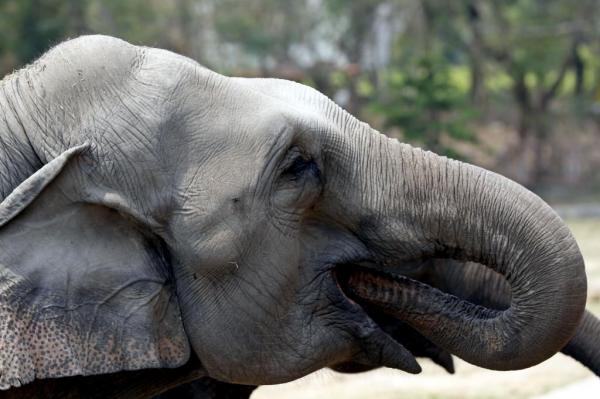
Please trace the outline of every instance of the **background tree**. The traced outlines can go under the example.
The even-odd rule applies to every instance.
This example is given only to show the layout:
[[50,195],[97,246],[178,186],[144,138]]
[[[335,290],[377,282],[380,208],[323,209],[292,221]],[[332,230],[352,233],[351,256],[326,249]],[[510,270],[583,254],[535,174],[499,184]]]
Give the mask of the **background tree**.
[[472,115],[463,93],[450,82],[448,66],[441,59],[431,56],[425,56],[416,62],[414,67],[410,68],[409,72],[389,81],[392,94],[374,108],[385,115],[385,127],[399,127],[403,133],[403,138],[411,142],[416,143],[437,153],[457,158],[462,158],[460,154],[454,151],[451,144],[453,140],[462,140],[473,141],[476,137],[467,124]]
[[139,44],[162,47],[187,55],[224,74],[281,77],[312,85],[376,128],[393,132],[399,130],[405,139],[436,151],[479,162],[539,190],[577,184],[600,189],[600,148],[591,144],[600,140],[600,17],[596,0],[514,0],[488,2],[475,0],[209,0],[0,0],[0,71],[5,74],[29,62],[58,41],[84,33],[106,33]]
[[548,142],[553,133],[554,120],[558,115],[552,105],[563,93],[563,83],[570,72],[574,72],[575,82],[575,92],[581,95],[584,90],[584,71],[585,65],[579,53],[584,39],[586,26],[591,22],[583,12],[591,4],[585,1],[578,3],[578,7],[558,1],[521,0],[501,7],[496,3],[489,3],[487,9],[478,5],[476,9],[489,28],[483,45],[487,54],[512,80],[510,92],[517,108],[517,128],[519,140],[517,150],[512,153],[523,157],[522,150],[531,149],[532,158],[528,181],[530,185],[542,184],[547,174],[551,152]]

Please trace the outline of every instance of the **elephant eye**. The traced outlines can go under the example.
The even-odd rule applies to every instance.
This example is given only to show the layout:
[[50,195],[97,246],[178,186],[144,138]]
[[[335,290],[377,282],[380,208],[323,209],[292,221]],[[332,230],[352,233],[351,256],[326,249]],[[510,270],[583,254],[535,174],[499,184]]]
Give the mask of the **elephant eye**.
[[286,168],[282,171],[282,178],[288,181],[298,181],[306,175],[310,173],[313,177],[320,178],[320,172],[318,167],[315,161],[309,158],[307,158],[302,154],[298,153],[293,156],[291,161]]
[[290,209],[291,208],[297,209],[310,207],[318,197],[321,192],[323,182],[322,181],[321,172],[317,163],[313,158],[297,147],[293,147],[289,149],[281,166],[279,178],[277,180],[277,187],[274,193],[274,203],[279,207]]

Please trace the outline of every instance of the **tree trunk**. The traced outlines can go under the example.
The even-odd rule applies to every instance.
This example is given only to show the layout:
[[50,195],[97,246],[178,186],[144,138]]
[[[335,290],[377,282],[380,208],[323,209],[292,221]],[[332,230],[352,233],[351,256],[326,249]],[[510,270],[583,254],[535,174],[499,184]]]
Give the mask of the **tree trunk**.
[[575,83],[574,94],[578,97],[583,94],[585,81],[584,82],[585,70],[585,64],[580,54],[579,55],[579,50],[578,46],[574,46],[573,51],[573,66],[575,74]]
[[471,40],[468,47],[470,68],[471,75],[470,78],[470,95],[471,99],[474,104],[480,104],[483,97],[483,85],[484,81],[483,62],[483,44],[479,10],[476,1],[472,1],[467,4],[467,12],[471,36]]

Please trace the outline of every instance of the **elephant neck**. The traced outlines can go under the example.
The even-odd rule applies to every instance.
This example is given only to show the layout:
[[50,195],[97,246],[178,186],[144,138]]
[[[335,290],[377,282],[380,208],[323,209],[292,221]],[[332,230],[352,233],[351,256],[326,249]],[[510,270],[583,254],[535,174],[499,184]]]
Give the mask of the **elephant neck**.
[[23,181],[46,163],[37,152],[30,138],[27,126],[29,122],[25,120],[25,104],[17,95],[22,77],[18,72],[0,81],[0,203],[9,194]]

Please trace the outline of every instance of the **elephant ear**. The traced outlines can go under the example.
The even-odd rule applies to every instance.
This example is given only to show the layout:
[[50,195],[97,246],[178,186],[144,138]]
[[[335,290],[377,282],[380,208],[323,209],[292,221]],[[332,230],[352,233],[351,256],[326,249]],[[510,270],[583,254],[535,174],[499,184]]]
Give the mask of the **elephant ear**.
[[189,345],[184,332],[172,278],[168,255],[163,242],[128,217],[105,206],[83,202],[76,188],[82,176],[79,165],[87,146],[83,145],[67,151],[43,167],[14,190],[0,205],[0,388],[5,389],[22,385],[35,379],[80,375],[90,375],[145,368],[176,367],[185,363],[189,356]]

